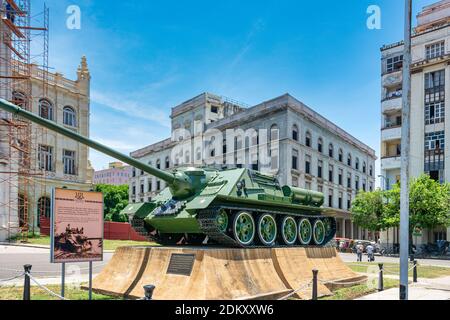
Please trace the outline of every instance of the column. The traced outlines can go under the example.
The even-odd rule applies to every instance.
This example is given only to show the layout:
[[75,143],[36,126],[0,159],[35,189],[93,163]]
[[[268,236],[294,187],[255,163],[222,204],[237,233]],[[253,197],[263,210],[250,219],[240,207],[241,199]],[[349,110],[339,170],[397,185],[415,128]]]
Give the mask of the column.
[[343,218],[342,221],[342,237],[345,238],[346,238],[346,219]]
[[351,238],[354,239],[355,239],[354,230],[354,224],[352,220],[351,223]]

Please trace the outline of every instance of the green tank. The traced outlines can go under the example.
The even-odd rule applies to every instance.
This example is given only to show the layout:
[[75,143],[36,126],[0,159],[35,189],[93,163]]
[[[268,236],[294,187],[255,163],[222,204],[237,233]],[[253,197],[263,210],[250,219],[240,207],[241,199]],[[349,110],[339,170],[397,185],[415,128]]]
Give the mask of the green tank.
[[8,102],[0,99],[0,108],[11,113],[43,126],[141,170],[166,182],[168,186],[150,202],[129,204],[123,211],[129,215],[134,229],[151,240],[164,244],[215,244],[236,247],[268,246],[324,246],[334,238],[336,231],[336,220],[323,206],[324,194],[289,186],[281,186],[276,178],[256,171],[241,168],[225,170],[215,170],[204,168],[185,167],[175,169],[171,172],[160,170],[121,153],[46,119],[40,117]]

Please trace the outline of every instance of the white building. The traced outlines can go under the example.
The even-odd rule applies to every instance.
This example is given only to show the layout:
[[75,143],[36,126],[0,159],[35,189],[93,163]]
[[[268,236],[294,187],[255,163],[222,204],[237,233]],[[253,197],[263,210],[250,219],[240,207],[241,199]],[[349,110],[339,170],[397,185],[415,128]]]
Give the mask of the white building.
[[[228,129],[256,130],[267,129],[272,136],[268,139],[272,140],[274,131],[279,141],[277,159],[272,155],[272,163],[278,159],[279,166],[273,170],[269,164],[269,171],[278,177],[280,184],[288,184],[322,192],[325,196],[325,206],[333,208],[338,218],[338,236],[352,238],[367,238],[376,236],[362,231],[351,222],[349,210],[352,201],[359,190],[374,190],[374,163],[376,159],[375,151],[288,94],[262,103],[248,109],[239,104],[213,94],[204,93],[172,109],[172,137],[131,153],[133,157],[162,169],[168,169],[184,163],[201,165],[205,162],[204,151],[194,148],[182,154],[172,152],[177,145],[174,141],[183,140],[177,133],[178,129],[183,128],[190,134],[192,142],[198,136],[214,129],[224,132]],[[262,137],[254,136],[244,143],[235,137],[237,143],[227,142],[225,135],[222,150],[207,150],[208,154],[216,157],[215,167],[223,168],[242,166],[239,160],[230,165],[225,156],[231,154],[233,159],[238,159],[239,150],[245,150],[245,155],[241,157],[247,159],[252,158],[252,146],[263,142]],[[150,201],[154,195],[165,187],[165,183],[140,171],[133,170],[130,185],[130,202],[139,202]],[[256,170],[263,170],[263,164],[255,161],[253,163],[242,161],[246,167]],[[230,144],[235,146],[230,153]]]
[[[416,177],[426,172],[434,179],[441,182],[450,182],[450,173],[449,144],[445,141],[450,135],[450,113],[446,108],[450,103],[450,0],[445,0],[423,8],[417,17],[418,24],[412,37],[412,70],[411,83],[412,87],[411,106],[411,140],[410,171],[411,177]],[[402,110],[402,79],[403,41],[381,47],[382,61],[382,94],[381,111],[382,115],[381,134],[381,163],[382,183],[385,188],[389,189],[400,180],[400,173]],[[414,244],[418,245],[442,239],[450,239],[450,229],[438,228],[434,230],[425,230],[422,237],[414,237]],[[398,244],[399,240],[398,228],[382,233],[382,241],[391,244]]]

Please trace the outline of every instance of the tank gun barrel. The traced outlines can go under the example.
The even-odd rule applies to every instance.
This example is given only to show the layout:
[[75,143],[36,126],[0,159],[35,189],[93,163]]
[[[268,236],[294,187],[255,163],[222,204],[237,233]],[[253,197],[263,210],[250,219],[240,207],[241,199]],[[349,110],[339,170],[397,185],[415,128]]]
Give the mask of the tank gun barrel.
[[0,109],[21,117],[44,127],[71,139],[88,146],[96,150],[119,160],[158,178],[166,182],[170,185],[176,183],[174,174],[166,172],[148,165],[144,163],[112,149],[104,145],[83,136],[56,123],[38,116],[31,112],[23,109],[3,99],[0,99]]

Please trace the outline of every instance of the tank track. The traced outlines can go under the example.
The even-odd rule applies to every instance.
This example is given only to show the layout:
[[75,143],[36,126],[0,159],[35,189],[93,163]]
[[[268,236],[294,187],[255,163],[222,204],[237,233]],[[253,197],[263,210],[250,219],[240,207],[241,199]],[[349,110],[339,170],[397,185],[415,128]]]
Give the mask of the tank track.
[[[216,221],[217,216],[220,210],[224,209],[236,211],[247,211],[285,215],[287,214],[284,212],[256,209],[242,208],[222,206],[201,210],[198,214],[197,219],[202,232],[208,236],[208,238],[216,242],[221,245],[242,248],[248,247],[253,248],[267,248],[267,246],[257,245],[243,246],[231,236],[220,231]],[[335,236],[337,228],[337,224],[335,219],[331,219],[331,231],[324,240],[324,244],[320,247],[326,247]],[[324,218],[324,215],[303,215],[293,214],[294,217],[313,219]],[[275,247],[310,247],[313,245],[303,245],[297,244],[291,246],[283,245],[279,245]]]

